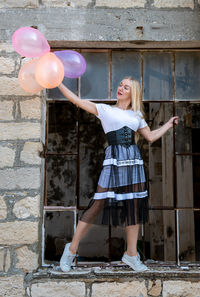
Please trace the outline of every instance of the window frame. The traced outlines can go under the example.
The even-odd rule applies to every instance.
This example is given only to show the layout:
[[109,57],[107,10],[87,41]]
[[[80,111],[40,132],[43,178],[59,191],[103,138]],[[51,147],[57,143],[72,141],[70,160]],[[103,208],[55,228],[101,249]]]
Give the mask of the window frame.
[[[177,99],[175,92],[175,54],[178,52],[200,52],[199,49],[138,49],[129,48],[101,49],[83,48],[85,49],[76,48],[75,50],[81,53],[88,53],[93,52],[104,53],[108,53],[108,99],[86,99],[98,103],[107,103],[111,104],[116,102],[116,98],[112,98],[112,51],[126,51],[128,50],[137,52],[140,54],[141,72],[141,82],[142,94],[144,87],[144,60],[143,53],[170,53],[172,56],[172,67],[173,89],[172,91],[173,95],[173,100],[143,100],[144,104],[155,103],[169,103],[173,105],[173,115],[176,115],[176,107],[179,102],[190,103],[200,103],[200,99],[191,99],[187,100],[183,99]],[[157,266],[166,266],[173,265],[171,266],[181,265],[180,258],[180,244],[179,221],[179,214],[181,210],[188,211],[186,210],[200,211],[200,208],[190,207],[177,207],[177,156],[200,156],[200,153],[184,152],[177,152],[176,147],[176,129],[174,126],[173,131],[173,181],[174,203],[173,207],[156,205],[150,208],[153,210],[162,210],[160,211],[169,210],[174,211],[175,215],[175,227],[176,245],[175,249],[176,255],[176,262],[174,263],[161,262],[153,264]],[[46,99],[47,108],[46,106],[45,133],[45,142],[43,155],[45,159],[44,178],[44,196],[43,219],[44,222],[45,213],[51,211],[73,211],[75,219],[74,230],[75,232],[77,221],[76,206],[72,207],[52,206],[47,206],[47,193],[46,170],[46,158],[49,154],[54,155],[58,154],[50,153],[47,150],[48,116],[48,104],[57,101],[65,101],[68,99],[60,99],[56,100],[48,97]],[[44,259],[44,251],[45,247],[44,238],[44,224],[43,222],[42,237],[42,266],[51,266],[51,263],[47,263],[48,261]],[[76,266],[81,267],[87,265],[88,267],[97,265],[95,262],[81,262]],[[144,227],[142,224],[143,255],[145,253],[145,236]],[[78,82],[77,95],[81,98],[81,80],[80,78],[76,81]],[[103,267],[108,265],[108,263],[100,262],[97,266]],[[113,265],[109,258],[109,266],[123,266],[115,263]],[[199,266],[200,264],[196,263],[191,263],[192,266],[196,265]],[[59,50],[52,47],[52,51]],[[109,227],[109,234],[111,231]],[[58,155],[63,155],[62,153]]]

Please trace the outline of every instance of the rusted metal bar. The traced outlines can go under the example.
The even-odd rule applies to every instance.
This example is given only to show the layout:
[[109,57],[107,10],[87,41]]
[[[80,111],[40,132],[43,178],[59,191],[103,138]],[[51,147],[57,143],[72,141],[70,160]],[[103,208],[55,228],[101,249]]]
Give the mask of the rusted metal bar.
[[111,215],[110,212],[110,206],[109,209],[109,227],[108,225],[109,233],[109,239],[108,254],[108,261],[110,264],[111,260],[111,250],[112,246],[111,239],[111,228],[110,215]]
[[44,210],[47,211],[75,211],[77,209],[76,206],[65,207],[61,206],[44,206]]
[[180,210],[187,210],[200,211],[200,208],[186,207],[181,207],[165,206],[153,206],[149,207],[149,210],[175,210],[173,211]]
[[47,144],[48,128],[48,123],[49,117],[48,115],[49,105],[47,101],[46,106],[47,104],[46,109],[46,114],[45,131],[45,144],[44,149],[43,156],[45,159],[45,164],[44,181],[44,204],[46,207],[47,203],[47,161],[46,156]]
[[108,72],[109,70],[108,77],[108,99],[111,99],[112,95],[112,52],[113,51],[109,50],[108,55]]
[[78,209],[79,208],[80,202],[80,108],[78,108],[77,113],[77,123],[76,127],[77,139],[77,165],[76,169],[77,168],[76,185],[76,201],[77,199],[76,204]]
[[[177,169],[176,150],[176,128],[174,123],[173,126],[173,191],[174,209],[176,208],[177,204]],[[179,237],[177,240],[177,236],[179,236],[179,231],[177,228],[177,217],[175,214],[175,235],[176,239],[175,243],[176,253],[176,262],[178,265],[179,261],[179,247],[177,244],[179,241]],[[175,100],[176,96],[175,81],[175,54],[172,55],[172,59],[173,85],[173,100]],[[175,101],[173,101],[173,116],[176,116],[176,105]]]
[[176,251],[177,265],[180,266],[180,237],[179,222],[179,210],[177,210],[175,211],[176,215],[176,231],[177,229],[176,238]]
[[180,153],[178,152],[174,153],[179,156],[200,156],[200,153],[193,153],[191,152],[192,153],[188,152],[184,152],[186,153],[182,152]]
[[49,153],[45,153],[44,156],[55,156],[53,155],[58,156],[67,156],[65,155],[73,156],[77,156],[77,153],[69,153],[71,152],[67,153],[62,152],[64,153],[51,152],[47,152]]
[[145,235],[144,224],[142,224],[142,260],[144,264],[144,262],[146,257],[145,252]]

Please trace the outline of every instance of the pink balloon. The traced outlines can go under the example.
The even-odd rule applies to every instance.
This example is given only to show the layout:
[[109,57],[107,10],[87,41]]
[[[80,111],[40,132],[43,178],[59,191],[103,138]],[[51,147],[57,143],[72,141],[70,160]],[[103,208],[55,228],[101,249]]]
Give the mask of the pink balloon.
[[23,56],[28,57],[38,57],[50,51],[50,47],[46,39],[42,33],[38,30],[30,27],[22,27],[15,31],[12,37],[12,42],[13,46],[17,53],[18,53]]
[[35,77],[35,69],[39,59],[37,58],[38,59],[34,59],[24,64],[20,70],[18,76],[19,83],[22,88],[23,89],[27,92],[33,94],[40,92],[43,88],[36,80]]

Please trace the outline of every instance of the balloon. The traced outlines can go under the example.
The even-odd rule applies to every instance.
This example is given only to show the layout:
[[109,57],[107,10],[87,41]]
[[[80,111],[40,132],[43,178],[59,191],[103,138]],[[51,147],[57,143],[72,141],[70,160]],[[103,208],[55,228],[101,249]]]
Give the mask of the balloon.
[[75,51],[69,50],[65,50],[63,51],[55,51],[54,53],[62,62],[64,66],[65,73],[64,75],[69,78],[77,78],[79,77],[85,72],[86,68],[86,62],[83,56],[77,52]]
[[38,57],[50,51],[50,47],[47,41],[44,36],[39,30],[29,27],[22,27],[15,31],[12,37],[12,42],[13,46],[17,53],[18,53],[23,56],[28,57]]
[[36,66],[35,75],[36,79],[39,84],[45,88],[54,88],[58,86],[62,81],[64,77],[64,67],[61,61],[57,58],[55,54],[51,53],[46,54],[40,58]]
[[35,69],[39,59],[38,58],[30,61],[23,65],[19,72],[18,77],[19,83],[22,88],[23,89],[27,92],[32,93],[32,94],[37,93],[43,89],[44,88],[40,85],[38,83],[35,78]]

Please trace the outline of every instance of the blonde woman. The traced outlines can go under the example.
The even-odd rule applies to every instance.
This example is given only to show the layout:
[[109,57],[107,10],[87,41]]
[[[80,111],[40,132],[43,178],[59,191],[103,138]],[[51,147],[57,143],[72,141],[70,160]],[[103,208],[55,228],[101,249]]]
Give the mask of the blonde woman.
[[148,196],[143,161],[138,147],[135,141],[135,136],[136,132],[142,135],[148,142],[152,143],[163,135],[169,129],[173,127],[173,123],[178,124],[178,116],[173,117],[161,127],[158,129],[151,131],[143,116],[143,107],[140,84],[138,81],[131,77],[125,77],[120,83],[117,90],[117,102],[114,106],[99,103],[97,104],[87,100],[82,100],[62,84],[58,87],[64,96],[76,105],[99,118],[107,138],[108,144],[105,151],[105,157],[102,170],[99,179],[96,192],[88,207],[79,220],[76,231],[71,242],[66,244],[60,262],[61,271],[68,272],[76,255],[79,243],[88,230],[92,223],[109,224],[113,226],[125,226],[127,241],[127,248],[121,260],[128,265],[134,270],[139,272],[149,269],[140,260],[139,254],[137,252],[137,242],[139,227],[140,224],[145,224],[148,220]]

